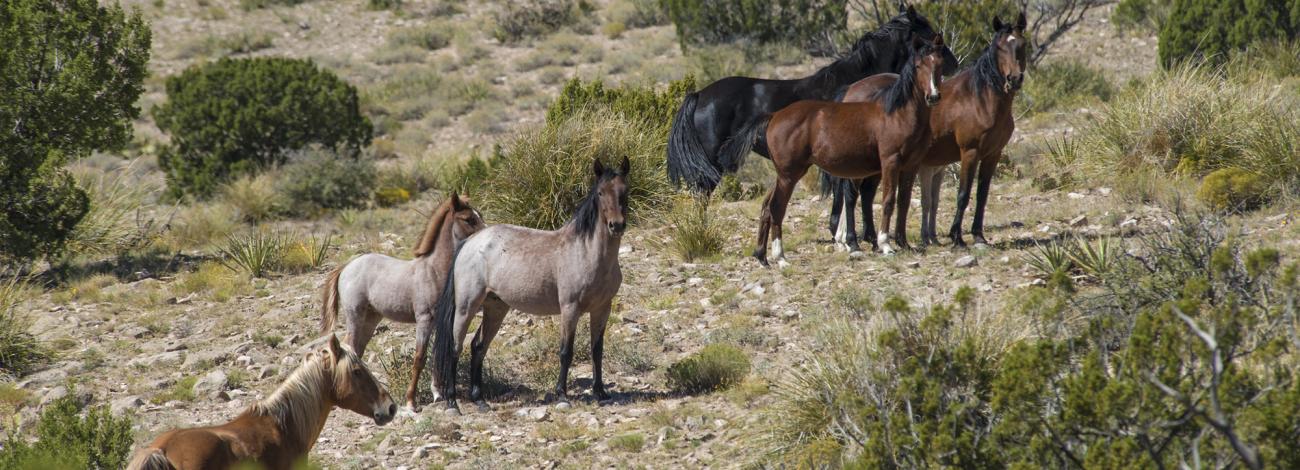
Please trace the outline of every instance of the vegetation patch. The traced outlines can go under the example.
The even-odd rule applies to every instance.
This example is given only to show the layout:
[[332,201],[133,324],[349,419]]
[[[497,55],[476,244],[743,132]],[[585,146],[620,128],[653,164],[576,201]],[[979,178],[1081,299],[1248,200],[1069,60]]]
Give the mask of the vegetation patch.
[[694,394],[726,389],[741,382],[750,371],[750,361],[745,352],[736,346],[725,344],[709,344],[700,351],[671,365],[667,371],[670,386],[678,392]]
[[45,407],[35,425],[36,442],[30,443],[18,432],[10,433],[4,443],[5,452],[0,452],[0,469],[75,468],[101,469],[124,468],[133,446],[132,426],[129,417],[114,418],[108,408],[101,406],[87,410],[83,418],[80,414],[82,408],[71,391],[68,395],[56,400]]

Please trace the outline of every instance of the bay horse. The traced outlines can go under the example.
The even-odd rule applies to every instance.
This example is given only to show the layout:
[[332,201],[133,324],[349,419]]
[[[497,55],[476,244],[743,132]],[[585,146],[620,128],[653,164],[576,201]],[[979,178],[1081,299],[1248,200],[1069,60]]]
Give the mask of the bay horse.
[[[1022,85],[1026,68],[1026,17],[1022,11],[1014,24],[1006,23],[995,17],[992,23],[994,37],[972,66],[945,81],[940,89],[945,99],[932,110],[930,122],[933,141],[917,172],[921,188],[922,212],[921,245],[938,244],[936,228],[937,207],[945,166],[955,162],[961,162],[955,217],[948,235],[956,247],[966,246],[960,232],[974,179],[978,175],[975,212],[971,231],[975,244],[988,244],[983,234],[983,222],[989,188],[1004,149],[1015,129],[1013,103]],[[870,206],[879,178],[867,178],[859,185],[839,184],[832,178],[824,178],[822,187],[825,193],[829,184],[836,189],[830,227],[837,243],[846,243],[856,250],[856,238],[853,223],[853,207],[859,194],[863,196],[864,235],[875,231]],[[864,101],[886,85],[866,78],[848,88],[843,101]],[[837,215],[845,213],[846,223],[838,224]],[[898,204],[909,204],[911,200],[899,199]]]
[[375,423],[382,426],[392,420],[396,412],[396,406],[388,393],[375,378],[357,354],[330,334],[323,348],[307,354],[302,363],[275,391],[228,423],[216,426],[172,430],[164,433],[138,452],[126,468],[133,470],[175,469],[227,469],[240,464],[253,463],[270,470],[289,469],[304,463],[334,407],[340,407],[374,419]]
[[[670,131],[667,153],[668,174],[675,185],[685,183],[691,190],[709,193],[716,187],[724,173],[734,173],[746,154],[752,150],[770,159],[765,136],[760,136],[749,146],[726,146],[728,142],[741,136],[741,131],[760,119],[800,100],[831,100],[852,83],[870,75],[900,71],[907,62],[909,41],[915,36],[930,42],[937,34],[929,21],[912,7],[900,2],[900,13],[875,31],[865,33],[844,56],[807,77],[790,80],[762,79],[736,76],[720,79],[685,97],[676,114]],[[955,72],[957,61],[945,47],[945,73]]]
[[[770,232],[774,255],[781,267],[787,266],[781,241],[783,216],[796,184],[813,164],[835,176],[857,179],[880,174],[885,192],[883,220],[890,220],[893,210],[894,187],[898,186],[902,197],[909,197],[912,180],[905,178],[919,162],[930,142],[929,122],[930,108],[939,102],[945,47],[939,35],[929,42],[914,37],[910,59],[900,74],[880,74],[872,78],[891,84],[874,94],[871,100],[856,102],[800,101],[778,112],[745,133],[766,132],[778,180],[765,200],[759,223],[758,245],[753,255],[762,265],[767,266],[766,250]],[[887,233],[883,231],[878,235],[884,251],[891,254]],[[906,220],[906,206],[901,206],[899,221]]]
[[455,398],[455,383],[457,363],[470,320],[481,308],[484,318],[471,346],[470,397],[482,408],[487,408],[482,396],[482,368],[485,355],[509,308],[535,315],[559,315],[561,336],[559,352],[560,368],[555,395],[561,406],[567,406],[567,379],[572,360],[576,327],[582,313],[590,312],[593,395],[598,401],[608,398],[601,376],[604,334],[614,298],[622,282],[618,253],[626,225],[629,161],[625,156],[618,171],[604,167],[598,159],[593,163],[593,183],[569,222],[558,230],[546,231],[510,225],[494,225],[466,240],[458,249],[437,305],[437,322],[434,357],[448,414],[459,414]]
[[359,356],[363,354],[378,324],[383,318],[404,323],[416,323],[416,346],[411,378],[405,398],[407,409],[418,411],[416,400],[417,385],[425,364],[427,342],[432,334],[434,306],[446,273],[450,266],[455,245],[481,229],[484,224],[480,213],[454,192],[432,212],[425,231],[415,249],[413,260],[403,260],[376,253],[364,254],[349,261],[331,272],[322,290],[321,334],[332,332],[341,310],[344,318],[345,340]]

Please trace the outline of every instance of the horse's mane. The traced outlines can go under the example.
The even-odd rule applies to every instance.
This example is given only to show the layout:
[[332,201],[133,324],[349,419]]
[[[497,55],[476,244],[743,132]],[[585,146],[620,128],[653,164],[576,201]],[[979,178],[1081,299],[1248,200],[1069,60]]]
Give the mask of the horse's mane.
[[603,174],[593,182],[587,194],[577,207],[569,224],[574,224],[578,234],[585,236],[590,236],[595,232],[596,226],[599,216],[599,203],[597,195],[597,190],[601,184],[619,175],[614,169],[606,168]]
[[[318,429],[322,427],[320,411],[321,404],[329,387],[326,363],[327,357],[312,353],[310,359],[304,361],[271,395],[253,405],[251,412],[255,415],[273,417],[281,426],[293,431],[295,436],[302,438],[312,438]],[[360,363],[354,352],[345,345],[341,345],[344,352],[352,363]],[[310,442],[303,442],[308,447],[312,446]]]
[[[889,114],[904,106],[912,99],[916,70],[915,60],[910,57],[893,84],[888,87],[880,89],[873,94],[873,99],[880,101],[884,104],[886,113]],[[928,46],[920,50],[912,51],[913,56],[924,54],[930,50]]]
[[991,89],[1000,94],[1005,92],[1005,78],[998,68],[997,57],[998,52],[997,45],[1000,39],[1011,31],[1011,27],[1004,27],[1003,29],[996,31],[992,40],[970,68],[971,78],[967,83],[971,90],[976,92],[986,89]]
[[436,241],[441,230],[447,215],[452,209],[452,200],[449,199],[436,208],[428,223],[426,230],[416,247],[414,253],[414,257],[420,257],[428,255],[434,251]]
[[[904,35],[910,31],[911,25],[908,15],[904,13],[896,16],[874,31],[867,32],[857,40],[849,51],[831,63],[823,67],[805,80],[824,90],[828,89],[832,92],[836,92],[862,77],[868,66],[886,67],[890,64],[879,64],[881,57],[890,51],[883,50],[895,35]],[[888,70],[881,69],[877,72],[883,72]]]

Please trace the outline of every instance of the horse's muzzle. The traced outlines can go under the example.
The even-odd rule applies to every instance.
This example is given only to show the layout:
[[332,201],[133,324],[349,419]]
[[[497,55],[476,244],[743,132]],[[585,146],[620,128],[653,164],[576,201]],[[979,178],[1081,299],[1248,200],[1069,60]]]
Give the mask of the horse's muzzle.
[[931,107],[937,105],[941,98],[941,94],[935,94],[931,95],[926,95],[926,104]]
[[613,236],[620,236],[625,232],[626,226],[626,222],[608,222],[607,227],[609,234]]
[[382,426],[392,421],[397,411],[397,406],[393,403],[390,402],[389,406],[385,409],[378,410],[375,412],[373,417],[376,425]]
[[1008,75],[1006,78],[1006,87],[1005,91],[1009,92],[1014,91],[1020,90],[1023,84],[1024,76],[1023,74],[1017,74],[1015,75]]

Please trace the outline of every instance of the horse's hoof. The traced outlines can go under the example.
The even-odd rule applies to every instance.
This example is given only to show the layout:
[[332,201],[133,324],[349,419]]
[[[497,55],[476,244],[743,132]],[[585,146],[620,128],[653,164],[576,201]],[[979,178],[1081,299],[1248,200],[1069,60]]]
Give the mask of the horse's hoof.
[[406,406],[401,407],[398,411],[397,416],[406,417],[413,417],[419,414],[422,410],[422,408],[416,405],[408,403]]

